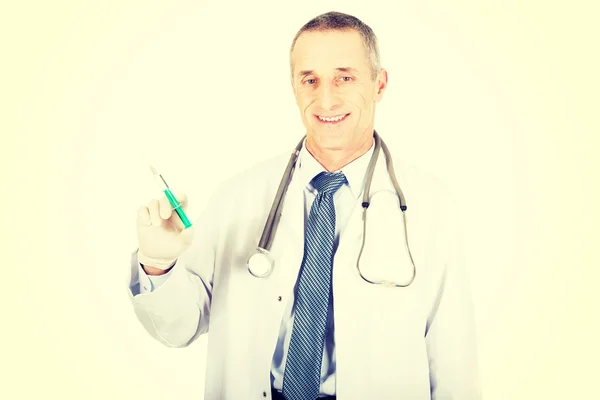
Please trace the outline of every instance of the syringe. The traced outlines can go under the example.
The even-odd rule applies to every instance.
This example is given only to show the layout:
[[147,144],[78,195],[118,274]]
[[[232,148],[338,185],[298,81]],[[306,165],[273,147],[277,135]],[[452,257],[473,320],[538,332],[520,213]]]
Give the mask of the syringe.
[[175,211],[178,215],[184,225],[185,229],[186,229],[192,226],[180,203],[178,201],[174,195],[166,182],[162,176],[151,166],[150,167],[152,172],[158,185],[165,194],[171,205]]

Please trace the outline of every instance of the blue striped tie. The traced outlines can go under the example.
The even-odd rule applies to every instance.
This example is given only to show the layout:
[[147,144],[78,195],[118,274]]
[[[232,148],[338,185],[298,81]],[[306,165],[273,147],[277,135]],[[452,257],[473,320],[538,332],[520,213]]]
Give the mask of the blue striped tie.
[[288,400],[314,400],[319,396],[322,360],[329,308],[336,222],[333,195],[347,181],[343,173],[332,173],[322,172],[311,181],[318,193],[311,208],[305,233],[304,256],[297,286],[294,320],[284,373],[283,386],[283,395]]

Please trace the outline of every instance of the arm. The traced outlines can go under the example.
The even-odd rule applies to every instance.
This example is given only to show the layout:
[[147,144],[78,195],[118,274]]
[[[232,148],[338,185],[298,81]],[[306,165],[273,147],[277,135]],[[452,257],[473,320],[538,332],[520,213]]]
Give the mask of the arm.
[[[170,347],[184,347],[189,345],[200,335],[208,331],[215,259],[215,241],[217,230],[214,208],[212,214],[207,212],[196,221],[194,238],[190,246],[179,258],[174,265],[166,274],[149,278],[140,265],[137,258],[137,251],[132,254],[129,284],[129,294],[135,314],[149,334],[164,345]],[[150,279],[158,281],[159,285],[153,285]]]

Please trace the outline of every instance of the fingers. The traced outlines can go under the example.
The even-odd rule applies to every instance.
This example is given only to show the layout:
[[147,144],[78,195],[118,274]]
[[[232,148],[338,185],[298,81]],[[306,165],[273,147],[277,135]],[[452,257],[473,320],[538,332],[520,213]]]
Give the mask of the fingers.
[[[164,219],[168,219],[171,216],[173,209],[168,199],[165,194],[165,196],[161,197],[159,202],[160,206],[161,217]],[[183,194],[173,193],[173,194],[181,206],[184,211],[187,211],[188,201],[187,195]]]
[[188,198],[187,195],[182,193],[183,194],[174,193],[175,196],[178,201],[181,205],[183,210],[186,211],[187,211],[188,202]]
[[173,211],[173,209],[166,196],[167,195],[165,195],[158,200],[160,212],[160,217],[165,220],[169,219],[170,218]]
[[[165,220],[170,218],[173,212],[173,208],[170,203],[166,195],[159,199],[160,216]],[[187,211],[188,200],[186,194],[181,194],[173,193],[173,194],[182,207],[183,211]]]
[[[165,201],[171,209],[171,215],[170,222],[180,231],[184,230],[184,225],[180,218],[177,214],[172,208],[172,207],[168,201],[165,196]],[[173,193],[173,194],[181,206],[181,208],[185,214],[188,202],[187,196],[183,194]]]
[[[173,194],[182,207],[184,211],[187,211],[188,199],[186,194],[182,194],[174,192],[173,193]],[[170,204],[166,196],[166,195],[160,200],[164,200],[165,204],[169,205],[170,207]],[[162,208],[162,204],[161,202],[161,206]]]
[[190,245],[193,239],[194,235],[194,227],[192,226],[186,229],[182,229],[178,235],[180,239],[184,244],[186,246]]
[[144,226],[151,226],[151,221],[149,212],[148,207],[144,206],[141,206],[138,210],[137,217],[137,221],[139,225]]
[[[154,199],[148,203],[147,207],[141,207],[138,211],[138,223],[143,226],[161,226],[163,220],[168,220],[173,217],[174,211],[167,197],[165,196],[158,199]],[[181,205],[184,211],[186,211],[188,203],[188,197],[184,194],[179,195],[174,194],[176,198]],[[172,222],[179,228],[182,229],[183,225],[177,216]]]
[[151,201],[150,201],[147,207],[148,209],[149,214],[151,223],[151,225],[156,226],[160,226],[162,223],[162,219],[159,212],[159,201],[155,199]]

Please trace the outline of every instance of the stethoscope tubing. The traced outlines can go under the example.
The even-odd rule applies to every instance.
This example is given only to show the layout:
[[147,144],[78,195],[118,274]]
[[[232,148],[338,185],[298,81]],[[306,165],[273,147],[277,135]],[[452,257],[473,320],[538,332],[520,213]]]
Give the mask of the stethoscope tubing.
[[299,155],[305,137],[304,136],[295,149],[290,158],[280,182],[278,189],[264,228],[257,248],[264,250],[269,251],[271,247],[273,239],[273,235],[272,232],[275,232],[281,216],[280,210],[286,193],[295,169],[295,164]]
[[[389,150],[378,134],[374,131],[375,148],[366,172],[366,179],[362,202],[363,212],[363,232],[362,243],[356,265],[359,276],[366,282],[374,284],[381,284],[394,287],[407,287],[413,282],[416,276],[416,269],[409,245],[406,217],[407,206],[405,198],[395,175],[391,156]],[[390,281],[371,281],[362,274],[359,266],[366,239],[366,224],[367,210],[370,204],[370,188],[380,150],[383,149],[388,174],[397,194],[402,214],[404,228],[405,246],[411,262],[413,270],[412,278],[407,285],[396,284]],[[285,195],[292,179],[298,157],[306,136],[304,136],[293,151],[283,174],[266,222],[255,254],[248,259],[248,270],[254,277],[263,278],[269,276],[273,269],[274,261],[270,255],[270,248],[281,217],[281,209]],[[263,273],[252,267],[253,261],[257,264],[263,262]]]

